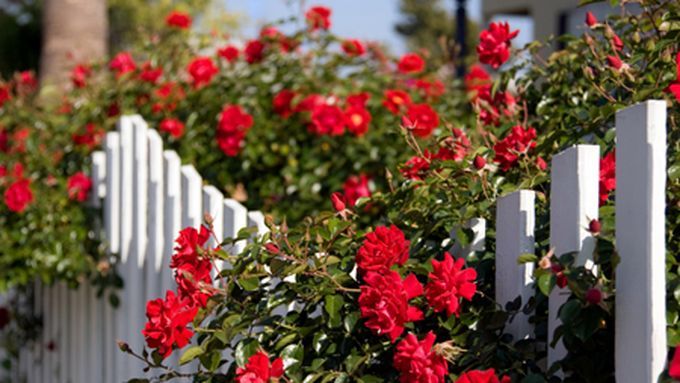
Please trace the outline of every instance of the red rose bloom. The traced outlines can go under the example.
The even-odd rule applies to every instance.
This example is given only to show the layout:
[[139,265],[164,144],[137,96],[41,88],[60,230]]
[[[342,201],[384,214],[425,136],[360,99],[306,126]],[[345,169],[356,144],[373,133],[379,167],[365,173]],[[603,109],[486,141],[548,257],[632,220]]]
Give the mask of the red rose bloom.
[[454,261],[452,257],[449,253],[445,253],[444,260],[440,261],[432,260],[433,271],[428,275],[429,280],[425,288],[425,296],[435,312],[440,312],[446,310],[447,316],[455,315],[459,317],[460,311],[460,300],[463,298],[470,301],[476,291],[476,285],[474,281],[477,275],[475,270],[470,268],[464,269],[464,259],[460,258]]
[[622,69],[624,65],[623,61],[618,57],[612,55],[608,55],[606,59],[607,59],[608,65],[617,71]]
[[370,97],[370,96],[371,95],[366,92],[359,92],[361,93],[351,94],[347,96],[346,102],[348,106],[357,107],[361,107],[365,108],[366,104]]
[[324,29],[325,30],[329,29],[331,25],[330,17],[331,11],[329,8],[321,6],[316,6],[310,8],[305,14],[306,21],[312,30]]
[[455,383],[511,383],[510,377],[504,376],[499,382],[499,379],[494,370],[495,369],[489,369],[484,371],[480,370],[474,370],[463,373],[456,381]]
[[284,89],[276,94],[272,102],[274,112],[284,118],[288,118],[293,112],[292,101],[296,95],[296,93],[288,89]]
[[413,156],[401,167],[400,171],[403,176],[408,179],[415,180],[423,180],[426,176],[430,168],[430,161],[432,157],[431,153],[425,149],[423,157],[419,156]]
[[31,92],[35,90],[38,86],[38,82],[33,71],[23,71],[18,73],[17,78],[18,76],[18,83],[21,88],[22,89],[27,92]]
[[223,58],[229,62],[233,62],[234,61],[238,58],[239,54],[239,52],[238,48],[233,45],[228,45],[218,50],[218,55]]
[[211,294],[202,287],[210,285],[212,265],[209,259],[202,257],[199,250],[203,248],[211,235],[205,226],[201,226],[200,232],[194,228],[190,227],[181,230],[179,236],[176,240],[176,247],[170,263],[170,267],[176,270],[175,279],[178,285],[178,292],[181,298],[198,305],[204,307]]
[[439,118],[437,113],[427,104],[413,104],[408,107],[407,116],[409,120],[413,123],[412,131],[415,136],[422,137],[426,137],[430,136],[432,132],[439,124]]
[[145,62],[142,66],[140,76],[139,74],[141,80],[148,83],[155,84],[163,73],[163,69],[160,67],[153,67],[151,62]]
[[86,200],[90,191],[92,188],[92,182],[89,177],[82,172],[77,172],[77,173],[68,178],[67,185],[68,195],[70,199],[75,201],[82,202]]
[[26,179],[19,179],[14,182],[5,190],[4,197],[5,203],[10,211],[22,213],[33,200],[33,194],[30,188],[30,181]]
[[166,16],[166,26],[173,27],[181,29],[187,29],[191,27],[192,21],[190,14],[175,10]]
[[458,162],[462,161],[469,151],[471,143],[463,130],[459,128],[452,128],[452,137],[448,137],[444,142],[445,146],[439,148],[439,151],[433,157],[440,160],[452,160]]
[[364,278],[366,284],[361,287],[361,293],[358,300],[362,318],[366,319],[365,326],[379,335],[388,334],[393,343],[402,333],[406,323],[423,319],[423,313],[417,308],[408,304],[409,300],[422,295],[422,286],[413,274],[409,274],[403,281],[398,273],[394,271],[382,271],[380,272],[368,272]]
[[490,94],[491,83],[491,79],[490,75],[486,72],[482,66],[476,64],[471,67],[469,71],[465,76],[464,80],[466,89],[469,93],[473,94],[473,97],[476,97],[478,93],[482,90],[487,90]]
[[167,358],[172,352],[174,346],[181,348],[188,344],[193,334],[191,330],[187,328],[187,325],[192,322],[196,315],[198,308],[189,304],[188,300],[182,300],[171,291],[167,291],[165,300],[161,299],[151,300],[147,302],[146,315],[148,319],[142,332],[146,340],[148,347],[156,349],[163,358]]
[[179,236],[175,239],[176,244],[170,265],[171,268],[177,268],[187,264],[194,264],[199,261],[200,256],[198,250],[198,249],[203,247],[210,237],[210,232],[205,226],[201,226],[200,232],[192,227],[188,227],[180,231]]
[[236,383],[263,383],[278,382],[284,371],[283,361],[281,358],[277,358],[270,364],[269,356],[264,351],[258,351],[258,352],[249,357],[247,364],[243,367],[238,367],[236,371]]
[[359,176],[353,175],[349,177],[345,182],[343,186],[345,198],[348,205],[352,207],[355,206],[357,199],[365,197],[370,197],[371,193],[368,184],[369,179],[364,173]]
[[517,102],[513,95],[509,92],[499,91],[492,97],[490,87],[486,87],[482,88],[479,88],[473,100],[473,103],[479,112],[480,119],[486,124],[499,125],[501,116],[505,116],[509,117],[514,115],[517,110],[516,106]]
[[252,40],[248,41],[244,50],[245,57],[247,62],[251,64],[257,63],[263,60],[264,54],[265,45],[261,41],[256,39],[257,40]]
[[120,52],[110,61],[109,66],[110,70],[116,73],[116,77],[119,77],[123,75],[136,69],[136,65],[133,59],[131,54],[128,52]]
[[367,132],[369,128],[369,124],[372,118],[369,112],[364,107],[356,106],[351,106],[345,109],[345,121],[349,131],[353,133],[356,136],[363,136]]
[[676,348],[674,352],[673,357],[669,364],[669,375],[672,379],[679,380],[680,380],[680,347],[676,346]]
[[2,107],[5,103],[11,99],[11,95],[9,86],[7,85],[1,85],[0,83],[0,107]]
[[400,90],[387,90],[384,94],[385,100],[384,98],[383,104],[388,110],[394,114],[399,114],[403,108],[408,107],[411,103],[411,99],[408,93]]
[[480,62],[490,65],[495,69],[499,68],[503,64],[509,59],[510,54],[511,40],[516,37],[519,32],[518,30],[510,32],[509,26],[507,22],[504,23],[491,23],[487,30],[483,30],[480,34],[480,41],[477,50]]
[[312,112],[310,130],[314,133],[320,135],[343,135],[345,128],[345,116],[339,106],[323,104],[314,108]]
[[446,374],[448,371],[448,365],[446,359],[432,350],[436,337],[431,330],[422,341],[418,341],[417,337],[411,333],[407,334],[405,338],[397,345],[393,363],[396,370],[400,372],[400,383],[406,383],[420,382],[429,383],[444,383]]
[[478,155],[474,158],[473,162],[473,166],[478,170],[482,170],[486,166],[486,162],[485,158],[479,155]]
[[239,105],[225,105],[220,115],[216,137],[219,147],[227,156],[234,157],[239,153],[247,132],[253,125],[253,117],[247,113]]
[[357,253],[356,258],[356,263],[358,268],[363,271],[384,271],[390,269],[394,264],[402,265],[408,260],[410,242],[406,240],[402,231],[393,224],[389,228],[382,226],[377,226],[373,232],[366,234],[364,241]]
[[498,163],[503,171],[506,171],[516,164],[521,154],[524,154],[536,146],[536,142],[532,140],[536,139],[536,132],[534,128],[529,128],[525,129],[518,125],[512,128],[510,133],[505,138],[494,145],[495,156],[494,161]]
[[365,47],[361,41],[357,39],[347,39],[342,42],[341,46],[344,52],[349,56],[360,56],[364,54],[366,50]]
[[[667,90],[672,93],[675,97],[676,101],[680,102],[680,51],[676,55],[676,80],[670,84]],[[2,88],[0,88],[0,106],[2,106],[3,100],[2,92]]]
[[600,205],[604,205],[608,199],[611,192],[615,190],[616,186],[616,160],[615,151],[612,151],[603,157],[600,161],[599,188],[599,197]]
[[311,112],[318,107],[325,105],[326,99],[322,96],[318,94],[312,94],[307,96],[301,101],[297,104],[295,108],[295,112]]
[[71,80],[75,88],[80,88],[85,87],[87,80],[91,74],[91,70],[89,66],[80,64],[74,67],[71,73]]
[[414,53],[407,53],[401,57],[398,63],[398,68],[399,72],[406,74],[414,73],[419,73],[423,71],[425,67],[425,63],[423,59],[418,54]]
[[91,149],[95,147],[100,144],[102,139],[104,135],[104,131],[100,129],[92,123],[88,123],[84,128],[85,131],[81,133],[74,133],[72,136],[72,141],[77,145],[81,145],[87,147]]
[[215,66],[211,58],[207,57],[197,57],[191,61],[187,67],[187,70],[192,78],[193,86],[197,88],[198,86],[209,84],[214,75],[218,73],[218,69]]
[[184,124],[180,120],[173,118],[166,118],[160,122],[159,127],[160,130],[168,133],[176,138],[182,137],[184,129]]
[[445,91],[444,83],[439,80],[428,81],[423,79],[419,79],[415,81],[414,86],[421,91],[424,97],[429,98],[435,99],[443,95]]

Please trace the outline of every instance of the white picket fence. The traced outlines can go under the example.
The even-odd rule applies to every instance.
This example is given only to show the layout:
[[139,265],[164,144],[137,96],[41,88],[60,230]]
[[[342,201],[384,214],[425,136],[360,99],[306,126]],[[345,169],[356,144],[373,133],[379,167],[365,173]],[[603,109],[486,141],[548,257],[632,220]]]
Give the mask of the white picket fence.
[[[183,165],[175,151],[163,150],[162,140],[157,131],[150,129],[140,116],[124,116],[119,122],[117,131],[107,133],[103,151],[92,153],[93,204],[103,207],[104,239],[111,254],[119,254],[121,262],[118,271],[124,279],[125,287],[120,293],[120,306],[115,310],[104,300],[96,298],[93,289],[85,283],[77,290],[71,290],[62,284],[51,288],[36,286],[35,310],[44,319],[44,332],[34,348],[22,352],[16,381],[39,382],[116,383],[144,375],[142,363],[119,351],[115,341],[119,339],[125,341],[137,352],[141,351],[144,341],[141,331],[144,326],[146,301],[164,296],[167,289],[177,289],[169,265],[175,239],[182,228],[190,226],[199,228],[206,212],[214,218],[214,231],[218,238],[235,237],[242,228],[255,225],[260,233],[266,232],[263,214],[248,210],[234,199],[225,199],[217,188],[205,185],[192,165]],[[53,340],[57,350],[48,351],[45,345]],[[173,356],[168,364],[177,366],[177,356]],[[236,244],[234,251],[239,251],[245,244]]]
[[[160,136],[138,116],[122,117],[117,131],[106,134],[105,152],[93,153],[93,177],[96,193],[93,203],[100,204],[103,197],[105,237],[111,252],[120,254],[122,262],[121,272],[125,280],[121,306],[114,310],[106,303],[96,299],[88,285],[72,292],[61,285],[38,290],[36,309],[45,319],[45,330],[38,345],[55,339],[58,350],[49,353],[44,347],[35,347],[22,353],[21,372],[28,382],[118,382],[143,375],[140,363],[117,350],[115,339],[126,340],[136,351],[142,348],[145,301],[163,296],[165,289],[175,288],[168,264],[174,239],[182,227],[199,225],[205,211],[215,218],[215,231],[218,237],[235,236],[240,228],[256,225],[261,233],[266,231],[261,212],[249,212],[236,201],[224,198],[216,188],[202,185],[201,178],[192,166],[182,166],[176,152],[163,151]],[[665,239],[666,105],[664,101],[648,101],[619,111],[616,116],[617,151],[616,230],[617,247],[621,261],[617,269],[616,320],[616,380],[620,383],[655,382],[664,367],[666,355],[665,286]],[[550,224],[550,243],[557,253],[578,252],[577,265],[591,265],[595,239],[587,230],[589,220],[598,218],[599,146],[577,145],[554,156],[551,167]],[[499,198],[496,215],[496,300],[502,305],[521,297],[524,304],[535,294],[531,277],[533,265],[516,263],[521,254],[534,252],[535,194],[529,190],[521,190]],[[549,298],[549,333],[559,325],[557,311],[567,298],[569,292],[557,289]],[[517,339],[533,336],[533,328],[526,315],[518,315],[505,329]],[[469,251],[483,251],[486,222],[481,218],[469,223],[475,235]],[[564,357],[565,348],[561,344],[548,350],[548,366]]]

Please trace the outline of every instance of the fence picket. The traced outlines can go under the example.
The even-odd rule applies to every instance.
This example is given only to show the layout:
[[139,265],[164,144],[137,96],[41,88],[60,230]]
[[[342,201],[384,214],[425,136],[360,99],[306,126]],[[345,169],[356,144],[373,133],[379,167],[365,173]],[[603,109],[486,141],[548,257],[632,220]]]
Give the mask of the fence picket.
[[[211,215],[213,222],[212,221],[213,232],[215,237],[221,240],[223,237],[223,225],[224,221],[223,214],[223,202],[224,198],[222,193],[216,188],[213,186],[209,185],[203,187],[203,197],[204,205],[203,209],[205,213]],[[208,242],[208,246],[215,248],[219,243],[212,235]],[[213,277],[215,277],[219,271],[218,270],[222,268],[223,262],[218,260],[215,263],[217,270],[213,270]]]
[[164,180],[163,157],[163,144],[160,136],[154,129],[148,129],[147,134],[149,152],[148,185],[148,238],[145,270],[146,268],[145,281],[145,301],[156,299],[163,296],[162,283],[163,270],[164,230]]
[[666,143],[666,100],[652,100],[629,107],[618,112],[616,116],[616,240],[618,253],[621,259],[616,271],[616,310],[615,355],[616,379],[617,383],[656,382],[664,369],[667,351],[666,334],[665,231]]
[[[223,233],[225,237],[232,238],[236,238],[240,230],[248,226],[248,222],[247,209],[237,201],[233,199],[225,199],[223,203],[224,207],[224,216]],[[246,244],[245,241],[239,241],[224,250],[232,254],[237,254],[244,250]]]
[[[553,157],[551,174],[550,215],[550,244],[557,256],[571,252],[578,252],[576,259],[576,265],[587,265],[592,262],[592,255],[595,243],[595,239],[587,230],[590,219],[596,219],[598,215],[599,159],[599,146],[591,145],[578,145],[567,149]],[[552,343],[555,329],[561,324],[558,315],[559,307],[565,303],[570,291],[556,287],[549,297],[548,344]],[[554,348],[548,347],[548,367],[566,356],[566,350],[562,342],[558,342]]]
[[[521,304],[525,305],[534,294],[532,284],[533,262],[520,265],[517,262],[518,257],[525,253],[533,254],[535,250],[534,228],[535,224],[535,214],[534,210],[535,192],[527,190],[521,190],[499,198],[497,202],[496,219],[496,267],[495,276],[496,286],[495,290],[497,302],[505,307],[506,303],[514,301],[517,297],[521,297]],[[529,321],[529,316],[520,312],[506,326],[506,332],[512,335],[515,341],[526,338],[532,335],[533,329]]]

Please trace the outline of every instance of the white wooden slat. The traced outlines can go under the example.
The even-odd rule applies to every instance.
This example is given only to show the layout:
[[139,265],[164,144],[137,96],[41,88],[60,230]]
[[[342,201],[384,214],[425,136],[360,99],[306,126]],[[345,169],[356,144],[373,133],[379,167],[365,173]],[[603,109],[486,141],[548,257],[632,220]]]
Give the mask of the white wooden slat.
[[[139,115],[129,117],[133,120],[133,180],[132,211],[132,240],[131,249],[128,261],[128,273],[125,279],[125,289],[127,293],[129,313],[128,322],[128,336],[125,340],[133,350],[140,351],[145,344],[141,331],[145,322],[145,314],[146,298],[144,278],[145,274],[144,268],[147,249],[148,211],[148,172],[149,162],[148,151],[149,147],[146,123]],[[127,372],[126,379],[138,377],[143,375],[144,364],[128,355],[124,355],[128,360],[129,368]]]
[[102,298],[103,314],[102,336],[103,352],[103,378],[102,382],[107,383],[115,383],[116,369],[116,358],[118,353],[120,352],[117,346],[115,332],[117,328],[116,320],[118,319],[118,309],[113,307],[110,303],[107,294]]
[[88,281],[81,283],[78,288],[74,293],[78,303],[76,307],[76,330],[75,328],[77,342],[75,345],[76,350],[75,354],[75,362],[76,368],[75,377],[75,382],[86,382],[90,366],[90,355],[96,351],[87,349],[88,343],[88,330],[87,332],[89,317],[89,304],[87,295],[88,289],[87,287]]
[[42,348],[43,361],[43,367],[41,370],[40,381],[48,383],[52,381],[52,375],[53,363],[52,358],[53,352],[48,350],[47,346],[53,338],[52,322],[54,322],[53,313],[53,294],[52,296],[53,287],[48,285],[43,285],[42,297],[43,307],[43,315],[42,313],[43,325],[42,336],[38,345]]
[[[594,145],[577,145],[562,152],[553,157],[551,173],[550,216],[550,243],[557,256],[571,252],[579,252],[575,263],[579,266],[591,264],[595,241],[594,237],[587,231],[589,220],[598,218],[599,158],[599,147]],[[548,343],[552,343],[555,329],[561,324],[558,315],[559,308],[568,300],[569,290],[556,287],[549,298]],[[566,356],[566,350],[562,342],[558,342],[554,348],[548,346],[548,367]]]
[[170,268],[170,262],[174,247],[174,242],[182,228],[182,204],[181,162],[178,156],[174,151],[167,150],[163,152],[163,168],[165,184],[164,187],[164,224],[163,228],[165,241],[164,241],[162,271],[161,298],[165,298],[165,291],[175,289],[174,277]]
[[270,231],[266,225],[264,214],[259,211],[252,211],[247,213],[248,221],[248,227],[257,227],[257,236],[261,236],[265,234]]
[[92,164],[92,168],[90,177],[92,182],[92,188],[90,192],[90,205],[97,208],[101,207],[102,203],[101,199],[105,197],[106,193],[106,153],[103,151],[96,151],[91,154]]
[[[533,263],[518,265],[517,258],[524,253],[534,254],[535,248],[534,230],[535,226],[535,192],[528,190],[520,190],[499,198],[497,202],[496,221],[496,252],[495,285],[496,301],[505,308],[506,303],[513,301],[520,296],[523,307],[533,295],[532,283]],[[519,312],[506,327],[506,332],[512,335],[515,341],[529,337],[533,334],[533,327],[529,322],[529,316]]]
[[120,182],[120,134],[117,132],[110,132],[106,134],[104,146],[106,154],[106,191],[104,203],[104,215],[105,239],[108,246],[108,251],[113,254],[118,253],[120,248]]
[[103,338],[100,334],[103,330],[104,321],[103,318],[104,304],[109,304],[102,299],[99,299],[96,295],[97,292],[95,286],[88,285],[86,294],[89,304],[88,309],[89,311],[87,323],[88,342],[87,343],[89,370],[86,378],[86,382],[104,381],[103,373],[104,369],[104,350],[106,346],[103,342]]
[[[225,238],[236,238],[239,231],[248,225],[247,209],[237,201],[233,199],[225,199],[223,203],[224,209],[224,215],[223,234]],[[245,241],[239,241],[229,248],[225,248],[226,251],[232,254],[238,254],[244,249],[246,245]]]
[[[41,344],[43,344],[44,332],[42,329],[38,333],[36,338],[31,346],[32,350],[32,355],[31,366],[29,374],[29,382],[41,382],[42,373],[45,366]],[[34,283],[33,306],[34,315],[38,318],[42,318],[44,314],[43,287],[42,283],[37,279]]]
[[[128,342],[134,337],[133,328],[132,310],[131,306],[135,295],[140,293],[131,288],[129,278],[136,268],[136,259],[130,259],[132,251],[133,221],[133,203],[134,179],[133,175],[134,157],[134,123],[130,116],[123,116],[119,121],[118,128],[120,136],[120,208],[122,213],[120,217],[120,271],[125,285],[120,294],[120,304],[116,311],[114,322],[116,326],[115,336],[117,340]],[[120,351],[114,353],[115,367],[113,378],[114,382],[124,381],[132,377],[130,373],[132,364],[131,358]]]
[[59,381],[62,382],[70,381],[69,370],[69,321],[68,309],[69,305],[68,294],[68,289],[62,282],[58,286],[59,290],[58,294],[59,310],[58,321],[59,339],[56,346],[59,359],[58,361]]
[[652,100],[618,111],[616,117],[616,247],[621,260],[616,270],[616,301],[615,362],[617,383],[656,382],[664,369],[667,350],[666,328],[665,235],[666,140],[666,100]]
[[[204,213],[209,214],[213,220],[212,224],[212,228],[214,235],[209,240],[207,244],[212,248],[217,247],[223,238],[223,204],[224,198],[221,192],[213,186],[203,186],[203,197]],[[222,261],[216,261],[215,265],[217,269],[212,272],[213,279],[218,274],[222,267]]]
[[473,218],[464,223],[463,228],[471,230],[473,234],[473,237],[467,245],[463,246],[458,236],[457,230],[452,230],[450,234],[450,240],[454,242],[448,251],[455,257],[459,257],[468,258],[474,255],[475,252],[484,251],[485,249],[486,225],[486,220],[483,218]]
[[[164,292],[161,290],[162,284],[162,273],[167,270],[162,270],[163,265],[164,231],[164,194],[163,163],[163,144],[160,135],[153,129],[148,129],[149,159],[148,196],[149,209],[148,210],[148,235],[145,283],[146,301],[164,296]],[[169,242],[173,239],[168,238]]]

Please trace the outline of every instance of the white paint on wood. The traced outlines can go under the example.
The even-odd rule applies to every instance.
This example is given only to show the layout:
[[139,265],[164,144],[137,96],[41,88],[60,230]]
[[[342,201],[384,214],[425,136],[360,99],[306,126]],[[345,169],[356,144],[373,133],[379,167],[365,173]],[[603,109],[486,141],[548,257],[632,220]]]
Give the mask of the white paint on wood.
[[252,211],[247,213],[248,221],[248,227],[256,227],[257,229],[256,235],[260,236],[266,234],[269,230],[265,222],[265,218],[262,212],[258,211]]
[[616,271],[616,303],[615,360],[616,382],[621,383],[656,382],[664,369],[667,351],[666,334],[665,235],[666,139],[666,102],[662,100],[653,100],[631,106],[616,113],[616,248],[621,259]]
[[[579,252],[574,263],[578,266],[582,266],[592,262],[592,256],[595,244],[595,238],[587,231],[589,220],[598,218],[599,158],[599,146],[591,145],[577,145],[562,152],[553,157],[551,171],[550,218],[550,244],[557,256],[572,252]],[[558,317],[559,308],[565,303],[569,296],[569,290],[555,287],[549,298],[548,341],[552,343],[555,330],[561,323]],[[548,367],[566,357],[566,349],[561,341],[553,348],[548,345]]]
[[118,132],[110,132],[106,134],[104,146],[106,154],[106,193],[104,203],[104,214],[105,240],[108,245],[108,251],[113,254],[118,254],[120,247],[120,148],[120,136]]
[[146,296],[145,301],[159,298],[164,296],[162,289],[162,280],[163,272],[167,271],[161,269],[163,266],[164,232],[164,194],[163,161],[163,146],[161,136],[154,130],[150,129],[147,131],[148,139],[149,157],[148,180],[148,238],[146,260],[145,288]]
[[103,151],[96,151],[91,154],[92,163],[91,178],[92,184],[92,188],[90,192],[90,204],[94,207],[101,208],[101,199],[105,197],[106,193],[106,153]]
[[[526,253],[534,254],[535,250],[534,230],[535,226],[535,192],[528,190],[520,190],[499,198],[497,202],[496,219],[496,264],[495,277],[496,301],[505,308],[506,303],[511,302],[520,296],[522,306],[526,305],[534,293],[532,286],[533,263],[519,264],[517,262],[519,256]],[[533,334],[533,328],[529,321],[529,316],[520,312],[506,326],[506,332],[512,335],[515,341],[527,338]]]
[[[212,229],[215,236],[211,236],[207,244],[212,248],[217,247],[223,238],[223,225],[224,221],[223,214],[223,204],[224,198],[221,192],[213,186],[203,186],[203,197],[204,213],[209,214],[212,219]],[[219,260],[214,263],[216,269],[212,272],[213,279],[218,274],[224,264]]]
[[[224,207],[224,216],[223,233],[225,238],[235,238],[238,236],[238,232],[248,225],[247,209],[237,201],[233,199],[225,199],[223,203]],[[233,255],[241,253],[246,245],[245,241],[238,241],[233,245],[226,248],[224,250]]]
[[193,166],[189,165],[185,165],[181,167],[182,200],[182,228],[191,227],[199,229],[202,221],[202,180],[200,176]]
[[175,288],[175,283],[170,266],[170,262],[174,247],[174,242],[182,228],[181,223],[182,216],[181,193],[182,189],[181,182],[181,162],[176,152],[167,150],[163,152],[164,193],[164,223],[163,227],[164,237],[163,257],[162,261],[161,270],[162,277],[161,284],[161,298],[165,298],[165,291]]

